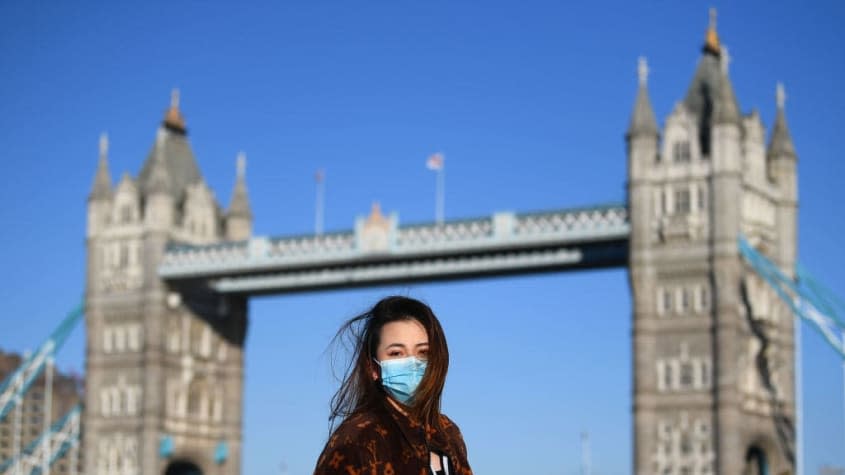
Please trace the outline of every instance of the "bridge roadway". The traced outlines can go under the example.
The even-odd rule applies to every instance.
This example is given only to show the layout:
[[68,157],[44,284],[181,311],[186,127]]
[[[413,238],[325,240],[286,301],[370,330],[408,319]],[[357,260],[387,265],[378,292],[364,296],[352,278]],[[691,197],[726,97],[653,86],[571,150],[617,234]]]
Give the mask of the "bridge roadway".
[[582,208],[526,213],[504,212],[481,218],[399,226],[397,215],[383,216],[376,207],[368,218],[357,218],[354,230],[316,235],[277,237],[255,237],[247,241],[203,245],[169,244],[158,270],[160,276],[173,286],[204,285],[222,294],[256,295],[427,281],[437,281],[551,271],[627,266],[630,226],[625,205],[606,205]]

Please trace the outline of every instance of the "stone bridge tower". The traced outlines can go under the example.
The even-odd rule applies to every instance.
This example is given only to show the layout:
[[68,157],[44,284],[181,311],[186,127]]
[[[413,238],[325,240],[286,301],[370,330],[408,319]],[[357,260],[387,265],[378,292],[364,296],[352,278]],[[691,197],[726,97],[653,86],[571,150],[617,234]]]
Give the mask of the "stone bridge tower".
[[244,178],[244,157],[239,157],[238,174],[231,204],[224,213],[202,177],[187,138],[187,130],[178,103],[178,91],[174,91],[172,102],[159,129],[154,144],[137,178],[125,173],[114,188],[108,170],[108,139],[101,137],[99,164],[88,201],[86,311],[87,337],[85,415],[85,473],[92,475],[153,475],[185,473],[239,474],[240,470],[242,397],[242,361],[247,319],[245,299],[223,299],[201,288],[172,290],[158,277],[157,269],[166,245],[201,244],[249,238],[252,220]]
[[795,262],[797,201],[796,156],[784,116],[784,93],[779,85],[777,115],[766,147],[764,126],[758,113],[741,114],[728,73],[729,55],[716,33],[713,11],[702,54],[685,98],[677,103],[660,131],[647,93],[647,65],[640,59],[639,90],[627,135],[631,226],[629,273],[633,296],[634,420],[634,462],[636,475],[667,474],[763,474],[795,473],[794,428],[795,421],[793,316],[769,288],[746,266],[738,252],[737,238],[741,234],[791,274]]

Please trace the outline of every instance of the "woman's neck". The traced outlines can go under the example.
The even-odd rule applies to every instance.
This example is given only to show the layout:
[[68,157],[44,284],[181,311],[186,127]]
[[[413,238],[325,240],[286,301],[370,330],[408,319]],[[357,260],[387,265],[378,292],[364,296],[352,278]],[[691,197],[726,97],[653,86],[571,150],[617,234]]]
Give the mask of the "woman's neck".
[[389,403],[398,411],[405,416],[408,416],[408,413],[405,407],[397,401],[392,398],[393,397],[387,396],[386,396]]

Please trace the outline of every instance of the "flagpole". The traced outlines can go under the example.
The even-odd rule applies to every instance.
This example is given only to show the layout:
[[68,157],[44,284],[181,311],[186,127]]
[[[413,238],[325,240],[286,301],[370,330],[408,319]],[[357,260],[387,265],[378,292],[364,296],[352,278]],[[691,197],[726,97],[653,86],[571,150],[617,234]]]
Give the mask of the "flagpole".
[[581,475],[591,475],[591,459],[590,448],[589,433],[584,430],[581,434]]
[[317,171],[316,178],[316,192],[315,215],[315,234],[320,235],[323,233],[324,207],[324,173],[322,169]]
[[445,180],[444,175],[445,167],[441,167],[437,170],[436,177],[437,182],[436,185],[436,208],[435,212],[437,225],[442,225],[444,220],[445,202]]

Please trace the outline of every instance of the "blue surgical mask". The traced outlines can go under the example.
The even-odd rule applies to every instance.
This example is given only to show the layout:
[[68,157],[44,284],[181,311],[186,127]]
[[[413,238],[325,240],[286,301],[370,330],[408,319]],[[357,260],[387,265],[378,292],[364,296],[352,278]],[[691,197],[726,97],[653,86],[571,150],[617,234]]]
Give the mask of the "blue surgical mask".
[[377,361],[381,368],[381,377],[383,386],[390,395],[401,403],[406,404],[411,400],[425,372],[427,365],[427,361],[413,356],[402,358]]

